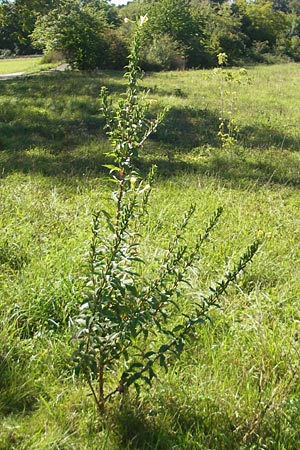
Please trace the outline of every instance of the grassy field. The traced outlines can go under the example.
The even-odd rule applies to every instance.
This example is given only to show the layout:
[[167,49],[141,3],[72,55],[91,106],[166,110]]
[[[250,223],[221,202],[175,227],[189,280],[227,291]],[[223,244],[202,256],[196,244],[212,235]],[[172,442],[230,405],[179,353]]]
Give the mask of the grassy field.
[[0,74],[5,74],[17,72],[21,72],[29,70],[34,68],[38,65],[39,65],[41,61],[41,57],[27,58],[23,58],[19,57],[21,58],[14,58],[0,59]]
[[[172,72],[146,75],[142,83],[155,101],[154,110],[169,107],[164,123],[146,145],[139,164],[144,174],[154,162],[158,167],[158,176],[152,198],[142,249],[148,266],[155,265],[155,256],[163,251],[175,224],[193,201],[197,208],[187,239],[192,242],[219,204],[224,207],[224,214],[191,278],[191,286],[182,292],[182,309],[208,289],[211,280],[217,280],[256,237],[264,232],[268,237],[252,264],[222,299],[221,307],[211,312],[211,323],[199,328],[183,356],[166,374],[162,371],[151,390],[143,390],[139,397],[132,393],[113,401],[104,418],[98,417],[86,385],[74,378],[71,364],[73,319],[78,307],[90,236],[90,222],[94,211],[105,206],[110,207],[111,189],[106,179],[107,143],[103,129],[104,121],[100,114],[99,90],[105,84],[117,99],[125,83],[120,73],[106,72],[96,74],[66,73],[49,73],[20,80],[0,81],[0,303],[0,449],[74,449],[78,450],[119,449],[212,449],[256,449],[297,450],[300,445],[299,328],[300,264],[300,128],[299,64],[254,67],[249,70],[251,84],[234,86],[235,93],[224,97],[223,83],[209,71]],[[218,134],[220,115],[234,117],[238,132],[231,147],[222,150]]]
[[62,62],[57,61],[50,63],[44,62],[42,57],[28,57],[24,58],[18,57],[19,58],[14,58],[0,59],[0,74],[8,74],[18,72],[24,72],[28,74],[35,73],[52,68],[57,66]]

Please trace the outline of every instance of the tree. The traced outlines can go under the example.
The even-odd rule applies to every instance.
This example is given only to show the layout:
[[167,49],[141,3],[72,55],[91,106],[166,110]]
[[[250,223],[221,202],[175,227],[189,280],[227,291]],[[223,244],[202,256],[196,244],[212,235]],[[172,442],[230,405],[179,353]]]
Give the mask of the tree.
[[6,0],[1,2],[0,7],[0,48],[10,50],[11,52],[23,54],[29,53],[34,51],[31,44],[30,35],[34,28],[36,19],[39,14],[44,14],[50,9],[54,7],[58,0],[18,0],[10,1]]
[[169,36],[178,48],[181,55],[183,51],[188,66],[198,66],[203,52],[202,37],[202,32],[192,14],[191,4],[191,0],[160,0],[162,1],[150,3],[148,12],[149,20],[145,29],[145,35],[149,45],[155,40],[159,40],[160,36]]
[[32,34],[32,39],[35,46],[44,50],[46,53],[54,50],[62,52],[66,58],[67,62],[74,68],[81,69],[92,69],[101,63],[105,51],[104,32],[108,27],[106,19],[106,12],[98,5],[94,2],[83,2],[79,0],[62,0],[58,7],[51,10],[48,14],[41,16],[37,19],[36,26]]
[[288,4],[289,11],[293,12],[295,14],[300,15],[300,0],[290,0]]
[[167,34],[171,36],[176,41],[188,47],[195,30],[194,24],[190,10],[190,0],[162,0],[158,2],[153,2],[149,11],[149,21],[147,24],[147,29],[152,35]]
[[209,47],[214,54],[216,58],[219,53],[226,53],[228,59],[228,63],[231,64],[236,63],[243,55],[245,51],[247,36],[241,31],[241,18],[238,11],[233,7],[235,6],[228,3],[222,3],[221,5],[213,9],[210,20],[206,22],[206,33],[208,36]]
[[286,14],[281,11],[275,11],[272,2],[268,0],[259,0],[254,3],[252,2],[249,3],[245,0],[237,2],[240,9],[244,14],[246,19],[244,22],[243,32],[248,36],[251,42],[267,42],[272,49],[275,46],[278,36],[285,31],[287,27]]
[[121,7],[120,12],[120,13],[124,18],[128,18],[134,21],[137,18],[143,16],[148,13],[151,3],[149,0],[135,0],[130,2],[126,5]]

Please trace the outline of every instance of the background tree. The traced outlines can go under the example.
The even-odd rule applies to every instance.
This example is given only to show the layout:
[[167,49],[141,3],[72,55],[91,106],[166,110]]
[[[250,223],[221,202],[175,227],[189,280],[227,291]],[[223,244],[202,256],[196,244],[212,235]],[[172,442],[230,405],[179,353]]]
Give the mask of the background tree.
[[0,2],[0,49],[7,49],[16,54],[26,54],[35,52],[31,42],[30,35],[34,28],[37,17],[40,14],[44,14],[52,8],[58,3],[58,0],[18,0],[10,1],[7,0]]
[[93,2],[86,2],[67,0],[62,0],[58,7],[53,9],[47,14],[38,18],[32,36],[33,42],[36,47],[44,50],[45,52],[56,51],[62,52],[68,62],[73,68],[82,69],[92,69],[100,65],[105,53],[104,33],[108,27],[106,11]]
[[259,0],[254,3],[244,0],[236,2],[243,13],[245,17],[243,24],[242,31],[248,36],[251,43],[264,42],[269,46],[269,50],[275,47],[277,38],[280,34],[284,33],[287,27],[286,16],[282,11],[274,10],[274,6],[272,2],[268,0]]
[[235,5],[225,2],[217,4],[213,4],[207,1],[200,1],[194,3],[194,13],[202,23],[203,33],[205,37],[204,44],[207,52],[210,56],[210,61],[212,61],[212,65],[215,65],[217,60],[217,55],[220,53],[226,53],[229,64],[237,64],[244,54],[246,45],[247,37],[242,31],[241,27],[242,21],[239,11]]
[[148,13],[151,6],[152,1],[146,0],[133,0],[126,5],[120,8],[120,13],[123,18],[128,18],[134,21],[139,17],[143,16]]
[[290,0],[288,5],[289,9],[289,11],[295,13],[293,14],[299,15],[300,13],[300,0]]
[[187,67],[196,67],[201,65],[201,56],[203,51],[201,23],[196,21],[192,13],[191,4],[190,0],[163,0],[158,2],[153,2],[149,4],[148,11],[149,20],[145,29],[146,41],[151,43],[160,36],[169,36],[173,42],[175,46],[179,49],[178,56],[184,54]]
[[0,0],[0,53],[27,54],[34,52],[37,48],[45,51],[56,50],[62,52],[71,65],[80,69],[107,68],[122,68],[125,63],[132,32],[132,23],[122,21],[126,17],[133,21],[138,17],[148,15],[149,20],[143,31],[144,54],[140,63],[144,69],[165,70],[187,67],[208,67],[216,65],[217,53],[227,53],[229,64],[243,64],[245,60],[264,61],[285,57],[298,61],[300,57],[300,34],[299,30],[300,0],[236,0],[232,2],[219,0],[136,0],[129,2],[126,6],[117,8],[108,0]]

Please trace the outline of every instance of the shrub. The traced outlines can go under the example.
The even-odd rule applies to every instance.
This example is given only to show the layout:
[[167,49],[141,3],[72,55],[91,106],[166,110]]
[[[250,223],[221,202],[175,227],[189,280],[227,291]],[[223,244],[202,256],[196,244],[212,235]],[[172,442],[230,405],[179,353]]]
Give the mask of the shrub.
[[[146,17],[141,17],[129,57],[128,71],[125,75],[128,82],[126,94],[122,96],[114,109],[109,101],[107,90],[103,87],[101,97],[107,125],[106,129],[112,148],[110,154],[115,164],[108,165],[115,188],[113,192],[114,214],[107,210],[97,212],[93,219],[88,272],[86,276],[82,302],[76,322],[78,327],[73,339],[78,343],[74,356],[77,374],[81,373],[88,383],[99,411],[103,413],[106,402],[118,393],[123,395],[132,384],[139,390],[142,381],[150,385],[157,374],[156,368],[157,364],[167,370],[172,361],[180,356],[186,343],[190,340],[194,328],[207,320],[209,310],[219,304],[221,296],[252,259],[259,246],[259,241],[254,242],[231,270],[226,273],[223,278],[209,288],[208,294],[198,296],[197,301],[191,302],[189,312],[181,309],[182,285],[188,283],[188,271],[198,260],[203,246],[222,213],[222,208],[218,208],[203,232],[199,232],[196,242],[191,247],[183,238],[196,206],[191,206],[175,229],[165,254],[155,265],[157,272],[148,277],[144,273],[145,262],[141,259],[139,250],[144,222],[147,212],[154,176],[154,167],[144,180],[134,164],[144,143],[150,134],[154,132],[163,118],[163,114],[152,120],[147,119],[151,103],[145,92],[139,95],[138,82],[140,74],[137,66],[139,57],[141,29]],[[114,382],[107,382],[108,374],[116,373],[118,377]]]
[[103,32],[107,27],[104,12],[95,9],[88,4],[83,5],[78,1],[74,2],[69,0],[65,0],[61,5],[53,9],[46,16],[40,16],[37,20],[35,28],[31,36],[34,44],[38,48],[44,49],[46,54],[52,51],[57,51],[63,53],[67,61],[73,68],[80,69],[92,69],[96,67],[100,56],[104,54],[105,48],[103,36]]
[[147,70],[168,70],[185,69],[185,60],[184,51],[177,42],[173,40],[170,36],[165,34],[166,35],[157,36],[154,38],[149,48],[145,49],[142,57],[142,61],[141,66]]
[[53,50],[43,55],[40,64],[47,64],[59,62],[64,60],[64,55],[60,52]]
[[119,69],[123,69],[126,64],[129,51],[129,44],[125,38],[118,29],[107,29],[104,34],[105,51],[98,60],[97,64],[99,68],[112,69],[118,70]]

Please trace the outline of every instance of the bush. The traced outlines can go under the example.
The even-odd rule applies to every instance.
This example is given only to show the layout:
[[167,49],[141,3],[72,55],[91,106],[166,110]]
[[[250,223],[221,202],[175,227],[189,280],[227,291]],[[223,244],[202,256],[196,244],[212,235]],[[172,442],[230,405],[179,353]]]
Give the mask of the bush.
[[276,54],[280,56],[284,56],[292,58],[295,62],[300,60],[300,37],[297,35],[295,35],[291,37],[285,37],[283,36],[278,39],[276,46]]
[[64,60],[64,55],[60,52],[53,50],[43,55],[43,56],[40,62],[40,64],[47,64],[59,62]]
[[270,54],[270,49],[269,42],[267,41],[254,41],[251,48],[249,50],[249,54],[250,58],[256,62],[265,62],[265,55]]
[[105,52],[99,57],[97,61],[97,65],[99,68],[110,69],[116,70],[123,69],[127,62],[127,58],[129,51],[129,44],[125,38],[118,29],[109,29],[105,31],[103,36],[105,48]]
[[44,49],[46,54],[52,51],[57,51],[62,53],[65,57],[68,63],[74,68],[83,70],[96,68],[98,60],[105,52],[105,48],[103,35],[108,26],[105,19],[104,12],[94,9],[93,6],[85,5],[78,1],[74,2],[69,0],[65,0],[59,7],[52,10],[46,15],[38,18],[35,28],[31,36],[34,44],[38,48]]
[[142,60],[141,65],[146,70],[172,70],[181,69],[181,70],[185,68],[185,61],[184,52],[180,45],[169,36],[165,34],[166,35],[157,36],[154,38],[149,48],[144,50],[141,60]]
[[8,49],[0,49],[0,58],[3,58],[12,56],[12,51]]

